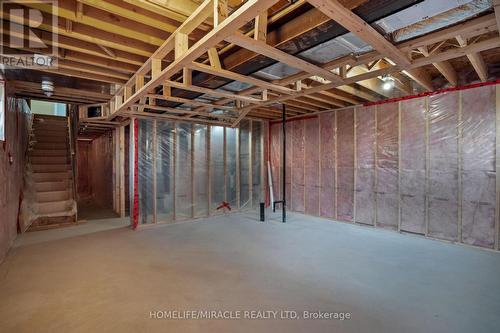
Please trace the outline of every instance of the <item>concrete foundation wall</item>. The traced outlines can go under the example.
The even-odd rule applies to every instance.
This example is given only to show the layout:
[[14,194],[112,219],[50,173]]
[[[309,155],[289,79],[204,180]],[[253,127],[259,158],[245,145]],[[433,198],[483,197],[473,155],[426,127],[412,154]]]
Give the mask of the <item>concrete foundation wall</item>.
[[[496,171],[499,142],[497,124],[500,114],[500,86],[487,85],[479,87],[440,93],[422,97],[324,113],[303,119],[292,119],[286,124],[288,142],[286,167],[287,171],[287,207],[294,211],[400,231],[416,233],[435,238],[495,249],[499,246],[499,226],[497,197],[500,181]],[[275,198],[281,198],[280,176],[276,171],[281,170],[281,123],[273,123],[270,129],[271,167],[273,174]]]

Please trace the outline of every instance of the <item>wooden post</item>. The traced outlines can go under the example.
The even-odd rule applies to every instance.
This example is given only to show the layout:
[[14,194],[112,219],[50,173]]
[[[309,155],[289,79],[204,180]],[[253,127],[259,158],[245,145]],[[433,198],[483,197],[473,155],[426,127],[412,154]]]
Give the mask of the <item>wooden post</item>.
[[211,216],[212,214],[212,177],[211,173],[212,169],[211,160],[211,126],[207,126],[207,156],[206,154],[208,173],[208,193],[207,197],[208,203],[208,215]]
[[458,179],[457,212],[457,241],[461,243],[462,241],[462,186],[463,188],[462,181],[462,133],[463,129],[462,122],[463,94],[461,90],[458,93],[458,110],[457,133],[457,165]]
[[236,188],[237,206],[238,210],[239,210],[241,206],[240,201],[241,197],[240,194],[240,181],[241,177],[240,176],[240,127],[239,125],[236,129]]
[[153,183],[153,206],[152,204],[153,210],[153,223],[157,223],[157,199],[156,201],[157,195],[157,162],[156,164],[158,152],[157,133],[157,119],[154,119],[153,122],[152,138],[153,150],[152,155],[153,153],[152,162],[152,171],[153,175],[152,179]]
[[253,121],[249,119],[249,123],[248,152],[248,165],[249,169],[248,176],[248,186],[249,204],[249,208],[253,208],[253,153]]
[[429,197],[430,183],[429,185],[430,177],[430,151],[429,142],[430,118],[429,101],[429,97],[425,97],[425,149],[426,153],[425,174],[425,236],[429,236],[429,205],[430,207]]
[[174,129],[173,134],[172,142],[172,146],[171,149],[173,158],[172,163],[173,170],[172,175],[173,173],[172,182],[172,194],[173,198],[172,203],[173,204],[172,211],[172,220],[175,221],[176,219],[176,201],[177,197],[176,192],[176,179],[177,165],[176,167],[177,159],[177,123],[172,121],[172,125]]
[[195,127],[193,123],[191,125],[191,150],[190,154],[191,162],[191,204],[192,202],[191,209],[191,217],[194,218],[195,216],[195,197],[196,199],[195,193],[196,189],[195,184],[195,176],[194,178],[195,172],[195,140]]
[[495,226],[495,248],[500,251],[500,85],[496,85],[496,203]]
[[[357,217],[356,219],[357,204],[356,206],[357,188],[357,159],[358,161],[357,154],[357,108],[354,108],[353,127],[354,134],[354,138],[353,142],[354,142],[353,148],[354,164],[353,171],[354,175],[353,180],[353,223],[356,223]],[[346,112],[348,111],[343,111]]]
[[120,182],[119,186],[120,194],[120,203],[119,205],[120,211],[119,213],[120,217],[125,217],[126,204],[125,203],[125,127],[121,125],[118,129],[119,133],[119,160],[120,160],[119,164]]
[[397,187],[398,199],[398,232],[401,232],[401,217],[402,213],[401,200],[401,160],[402,162],[401,154],[402,150],[401,145],[401,138],[402,130],[401,132],[402,118],[402,101],[398,102],[398,183]]
[[[335,158],[334,163],[334,167],[335,173],[334,177],[335,181],[334,194],[334,218],[338,220],[338,165],[338,129],[337,131],[338,113],[340,111],[333,111],[334,113],[334,147],[334,154]],[[353,111],[355,115],[355,107]]]
[[225,126],[223,129],[223,158],[224,178],[224,201],[229,202],[229,201],[227,197],[227,159],[226,152],[227,146],[226,139],[227,141],[226,135],[227,129]]
[[374,225],[376,228],[378,221],[378,156],[377,152],[378,146],[378,106],[375,106],[374,116],[375,120],[374,133],[375,137],[374,142],[374,183],[373,187],[374,197],[374,206],[375,210],[374,215]]

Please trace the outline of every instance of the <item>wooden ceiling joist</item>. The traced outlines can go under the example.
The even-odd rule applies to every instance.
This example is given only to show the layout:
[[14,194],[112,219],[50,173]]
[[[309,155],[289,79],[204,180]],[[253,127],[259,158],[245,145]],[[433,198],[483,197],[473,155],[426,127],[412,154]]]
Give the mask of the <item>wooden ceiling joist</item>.
[[411,63],[407,56],[403,53],[383,36],[367,23],[336,0],[306,0],[333,20],[340,24],[370,45],[381,54],[390,58],[398,64],[398,65],[407,66]]

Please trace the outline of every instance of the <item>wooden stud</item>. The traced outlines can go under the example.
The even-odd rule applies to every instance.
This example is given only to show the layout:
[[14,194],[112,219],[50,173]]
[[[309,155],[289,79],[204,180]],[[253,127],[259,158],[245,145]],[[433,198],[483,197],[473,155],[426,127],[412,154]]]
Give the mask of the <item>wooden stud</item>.
[[178,132],[177,127],[177,122],[172,122],[172,127],[173,125],[174,130],[172,134],[173,137],[172,142],[172,146],[171,148],[173,160],[172,161],[172,176],[173,174],[172,181],[172,194],[173,196],[172,219],[174,222],[177,218],[176,206],[177,196],[176,179],[177,167],[176,162],[177,164],[177,136]]
[[151,74],[153,79],[156,79],[159,75],[161,73],[162,67],[162,60],[157,58],[152,58],[151,67]]
[[175,34],[175,49],[174,47],[175,55],[175,59],[178,59],[182,57],[187,51],[189,46],[188,35],[183,33],[179,33]]
[[[335,137],[334,146],[334,154],[335,158],[334,163],[335,172],[334,179],[335,177],[334,199],[334,218],[338,220],[338,186],[339,188],[338,181],[338,129],[337,125],[338,121],[338,112],[341,112],[339,111],[334,111],[334,139]],[[355,116],[355,110],[357,109],[353,110]]]
[[229,202],[228,198],[227,197],[227,180],[228,176],[227,171],[227,151],[226,153],[227,147],[227,128],[223,127],[223,158],[224,178],[224,193],[223,198],[224,196],[224,201]]
[[222,67],[220,59],[216,48],[215,47],[211,47],[207,52],[208,54],[209,60],[211,67],[218,69],[222,69]]
[[125,217],[126,204],[125,203],[125,126],[121,126],[117,129],[119,133],[119,166],[120,180],[119,184],[120,194],[120,202],[119,206],[120,210],[120,217]]
[[258,16],[256,16],[255,20],[254,39],[259,41],[266,42],[267,38],[267,33],[268,15],[267,10],[263,10]]
[[236,185],[237,207],[238,211],[241,207],[241,203],[240,202],[241,198],[240,191],[241,187],[240,183],[241,179],[240,174],[240,140],[241,134],[240,135],[240,130],[239,126],[236,130]]
[[212,212],[213,207],[212,206],[212,177],[211,172],[212,174],[212,167],[211,162],[212,164],[211,153],[211,126],[207,126],[207,156],[206,154],[207,160],[208,183],[208,196],[207,194],[208,206],[209,216],[213,215]]
[[[357,118],[358,108],[354,108],[353,111],[354,112],[353,129],[354,135],[353,133],[354,138],[353,142],[354,142],[353,148],[354,160],[353,175],[354,173],[353,182],[353,222],[356,223],[357,221],[357,178],[358,168],[357,145]],[[346,112],[348,111],[344,111],[342,112]]]
[[249,127],[248,148],[248,168],[249,166],[248,183],[249,207],[247,208],[252,208],[253,206],[253,141],[252,143],[253,137],[253,121],[249,119]]
[[191,176],[190,174],[191,180],[191,217],[195,219],[195,210],[196,198],[195,191],[196,193],[195,180],[195,153],[196,155],[195,146],[195,126],[192,122],[191,125],[191,133],[190,131],[191,139],[191,150],[190,154],[191,164]]
[[402,223],[401,219],[402,215],[401,196],[401,168],[402,156],[401,158],[402,150],[401,144],[402,132],[402,128],[401,130],[402,122],[402,103],[400,100],[398,103],[398,183],[397,187],[398,197],[398,232],[401,232],[401,223]]
[[425,97],[425,149],[426,153],[425,174],[425,236],[428,237],[429,235],[429,216],[430,202],[429,198],[430,190],[430,142],[429,138],[430,132],[430,116],[429,101],[429,97]]
[[462,120],[463,106],[463,92],[460,90],[457,97],[458,99],[458,107],[457,132],[457,160],[458,184],[457,207],[457,241],[462,243],[462,197],[463,190],[462,177],[462,150],[463,128]]
[[500,85],[496,85],[496,147],[495,145],[496,151],[496,203],[495,226],[495,248],[500,251]]
[[153,223],[158,223],[157,214],[157,209],[158,211],[157,204],[157,165],[158,147],[158,143],[157,136],[158,138],[157,126],[158,122],[155,118],[152,123],[153,128],[152,131],[152,149],[153,147],[152,156],[152,169],[153,195],[152,199],[153,201],[152,205],[153,209]]
[[378,223],[378,156],[377,152],[378,146],[378,113],[379,107],[375,105],[375,116],[374,114],[375,120],[375,126],[374,155],[374,193],[375,191],[374,199],[375,203],[374,226],[376,227]]

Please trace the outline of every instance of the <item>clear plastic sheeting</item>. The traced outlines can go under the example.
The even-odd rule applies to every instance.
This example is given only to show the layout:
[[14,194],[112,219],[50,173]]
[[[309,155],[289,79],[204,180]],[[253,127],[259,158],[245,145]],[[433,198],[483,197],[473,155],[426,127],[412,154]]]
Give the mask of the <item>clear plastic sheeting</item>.
[[[500,187],[500,176],[497,172],[496,158],[500,152],[500,139],[497,135],[497,125],[500,118],[500,86],[485,85],[381,104],[323,113],[305,118],[292,119],[287,124],[287,147],[293,156],[286,159],[286,168],[291,171],[290,181],[285,182],[292,202],[287,206],[294,211],[405,232],[415,233],[435,238],[498,250],[500,239],[500,211],[497,198]],[[280,181],[282,143],[281,124],[272,124],[270,131],[271,165],[276,200],[280,199],[281,189],[276,186]]]
[[174,172],[173,147],[175,131],[174,123],[164,122],[157,122],[157,138],[156,173],[156,201],[157,219],[160,221],[168,221],[172,219],[173,215],[173,178]]
[[153,209],[154,198],[153,197],[154,193],[150,190],[153,188],[153,158],[154,154],[153,149],[153,121],[149,120],[140,120],[138,126],[138,144],[141,148],[138,152],[139,156],[138,160],[139,178],[138,176],[139,202],[141,208],[139,216],[139,224],[145,224],[152,223],[154,210]]
[[[244,121],[240,128],[229,128],[199,124],[155,120],[139,119],[137,135],[138,143],[137,177],[138,211],[138,224],[166,223],[221,214],[229,210],[216,209],[227,201],[234,212],[239,209],[256,207],[264,197],[262,184],[263,160],[262,154],[263,132],[264,124],[258,121]],[[134,177],[134,168],[130,177]]]

